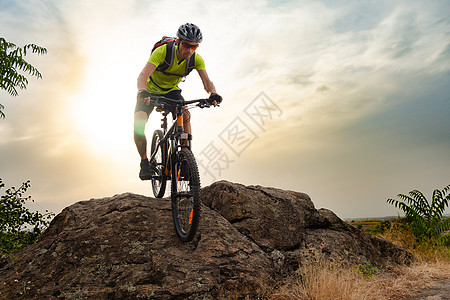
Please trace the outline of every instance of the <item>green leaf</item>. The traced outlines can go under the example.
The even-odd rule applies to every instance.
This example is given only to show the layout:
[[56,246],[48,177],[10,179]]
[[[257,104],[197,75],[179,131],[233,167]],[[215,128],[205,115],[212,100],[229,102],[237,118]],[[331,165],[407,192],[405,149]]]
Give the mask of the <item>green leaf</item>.
[[[36,241],[39,236],[48,225],[54,214],[46,212],[44,215],[39,212],[30,212],[25,206],[26,201],[32,201],[31,196],[23,197],[30,185],[30,181],[26,181],[18,188],[12,187],[6,190],[0,198],[0,253],[11,253]],[[1,178],[0,179],[0,189],[5,186]]]
[[402,210],[405,214],[405,220],[409,223],[411,232],[418,240],[427,241],[434,243],[440,242],[442,237],[442,233],[450,228],[450,219],[443,220],[443,213],[448,206],[450,201],[450,195],[446,195],[450,190],[450,184],[441,191],[437,190],[433,192],[431,204],[420,191],[416,190],[409,192],[409,196],[401,194],[397,195],[400,200],[392,199],[388,199],[387,202]]
[[[17,88],[22,89],[26,89],[28,82],[27,78],[17,72],[18,71],[22,71],[41,80],[42,75],[35,67],[30,64],[23,58],[28,53],[27,49],[31,49],[31,52],[39,55],[47,53],[47,49],[33,44],[29,44],[22,47],[17,47],[14,43],[8,42],[2,37],[0,37],[0,88],[12,96],[18,96]],[[0,106],[0,119],[5,117],[4,110],[4,106]]]

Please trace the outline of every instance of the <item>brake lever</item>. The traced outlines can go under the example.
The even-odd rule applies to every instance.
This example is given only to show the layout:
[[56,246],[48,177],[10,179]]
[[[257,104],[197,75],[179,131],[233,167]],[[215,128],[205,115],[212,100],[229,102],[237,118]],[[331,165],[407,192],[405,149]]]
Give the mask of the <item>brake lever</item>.
[[204,102],[199,103],[197,106],[201,108],[206,108],[204,107],[208,108],[212,105],[206,101],[202,101]]

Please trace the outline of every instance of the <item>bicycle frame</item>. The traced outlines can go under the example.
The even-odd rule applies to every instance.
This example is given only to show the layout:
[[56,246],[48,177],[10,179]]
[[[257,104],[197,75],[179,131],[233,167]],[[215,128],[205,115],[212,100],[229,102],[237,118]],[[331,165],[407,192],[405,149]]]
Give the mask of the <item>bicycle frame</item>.
[[[184,125],[183,114],[184,110],[194,106],[202,108],[211,106],[210,100],[206,99],[201,99],[188,101],[169,99],[162,96],[151,95],[151,100],[158,111],[163,113],[161,129],[155,130],[152,139],[150,159],[150,165],[153,171],[152,180],[152,187],[155,197],[160,198],[164,196],[167,180],[171,180],[171,198],[172,215],[176,232],[181,241],[186,242],[192,240],[197,232],[201,211],[201,191],[200,176],[197,163],[194,155],[191,151],[191,142],[192,136],[184,132]],[[168,113],[172,113],[174,121],[168,130],[167,118]],[[216,102],[212,103],[216,106]]]
[[[162,127],[164,136],[159,142],[154,152],[150,156],[149,160],[152,161],[156,155],[158,147],[170,140],[169,147],[167,150],[167,154],[165,158],[163,158],[164,168],[164,172],[161,176],[165,176],[169,179],[174,180],[176,179],[175,166],[172,162],[176,161],[176,155],[179,149],[177,148],[186,147],[191,151],[191,144],[192,136],[184,132],[183,120],[183,107],[195,103],[204,103],[197,106],[202,107],[209,107],[208,99],[202,99],[186,101],[179,101],[163,97],[156,97],[155,106],[161,105],[163,111]],[[170,128],[167,131],[167,116],[170,112],[157,100],[163,100],[168,102],[175,106],[175,113],[176,117],[173,122]],[[187,145],[182,145],[180,141],[187,141]],[[159,177],[158,175],[154,175],[154,178]]]
[[169,139],[170,141],[168,149],[166,149],[167,153],[163,159],[164,167],[164,174],[161,175],[169,177],[172,172],[173,174],[173,167],[169,165],[169,161],[175,161],[175,156],[177,152],[173,150],[183,146],[178,144],[178,140],[181,138],[183,140],[188,140],[188,145],[182,147],[188,147],[190,150],[190,144],[189,135],[186,133],[184,133],[183,122],[183,117],[181,112],[180,116],[177,111],[177,117],[174,121],[170,128],[167,131],[167,114],[166,112],[162,115],[164,116],[162,120],[163,122],[162,126],[164,136],[159,142],[155,150],[151,155],[149,159],[151,161],[153,160],[157,152],[158,147],[163,146]]

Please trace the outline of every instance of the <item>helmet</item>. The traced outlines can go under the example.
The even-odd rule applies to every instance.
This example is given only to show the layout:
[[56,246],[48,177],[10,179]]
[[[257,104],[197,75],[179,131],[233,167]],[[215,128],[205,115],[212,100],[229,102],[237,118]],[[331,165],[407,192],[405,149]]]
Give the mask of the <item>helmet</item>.
[[177,37],[180,39],[189,41],[199,43],[202,41],[202,34],[198,26],[195,25],[191,23],[187,23],[180,26],[177,32]]

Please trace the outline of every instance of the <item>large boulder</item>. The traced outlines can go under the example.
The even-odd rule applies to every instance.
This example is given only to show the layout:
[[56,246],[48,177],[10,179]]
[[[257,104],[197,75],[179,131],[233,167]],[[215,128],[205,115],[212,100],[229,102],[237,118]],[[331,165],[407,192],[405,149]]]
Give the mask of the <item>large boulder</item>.
[[307,194],[257,186],[246,186],[222,181],[203,189],[202,218],[197,236],[192,242],[183,243],[178,240],[173,228],[169,199],[156,199],[129,193],[107,198],[79,202],[65,209],[56,217],[37,243],[19,252],[12,261],[2,260],[0,267],[0,299],[206,299],[236,298],[261,296],[283,276],[291,274],[299,268],[303,259],[308,260],[318,254],[352,263],[369,262],[373,264],[401,263],[410,258],[410,254],[386,241],[366,235],[346,224],[329,210],[316,210]]
[[203,189],[204,204],[218,212],[232,224],[241,233],[249,238],[273,258],[277,268],[285,274],[297,270],[301,262],[325,258],[351,265],[368,264],[379,266],[393,264],[409,263],[412,259],[411,253],[381,238],[364,233],[343,221],[331,211],[326,209],[315,209],[314,205],[309,196],[303,193],[259,186],[249,186],[221,181]]

